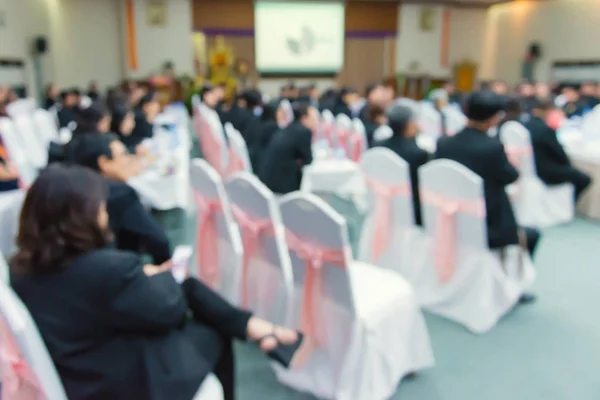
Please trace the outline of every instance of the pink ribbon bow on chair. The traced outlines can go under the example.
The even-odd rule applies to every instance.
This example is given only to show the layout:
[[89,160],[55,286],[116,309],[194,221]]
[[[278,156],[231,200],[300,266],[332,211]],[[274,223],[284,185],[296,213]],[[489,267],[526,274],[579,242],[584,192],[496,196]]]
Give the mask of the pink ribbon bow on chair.
[[246,169],[245,163],[235,150],[232,147],[230,150],[228,172],[228,176],[231,176],[238,172],[245,171]]
[[232,205],[232,213],[239,226],[242,236],[244,252],[243,256],[242,273],[242,306],[248,306],[248,273],[249,265],[255,253],[261,239],[265,235],[274,235],[274,230],[271,218],[259,219],[251,217],[239,207]]
[[0,318],[0,370],[2,373],[2,399],[11,400],[45,400],[46,397],[41,388],[37,378],[29,366],[27,362],[22,356],[17,344],[11,332],[6,325],[4,320]]
[[198,209],[198,227],[196,248],[198,267],[198,277],[210,287],[216,290],[220,277],[219,248],[219,235],[216,218],[216,214],[222,211],[221,203],[219,199],[209,199],[199,192],[193,191],[194,199]]
[[392,227],[392,198],[399,195],[404,196],[411,196],[411,186],[405,183],[398,185],[388,185],[374,179],[367,177],[366,182],[375,195],[376,199],[374,215],[374,226],[375,228],[372,247],[373,246],[372,252],[373,262],[377,262],[384,251],[389,247],[389,243]]
[[318,341],[318,336],[319,330],[316,325],[317,321],[316,314],[316,302],[322,297],[322,268],[325,263],[330,263],[341,268],[345,268],[346,260],[344,249],[330,249],[324,248],[300,238],[288,230],[286,233],[286,241],[289,249],[300,259],[305,260],[305,275],[303,291],[303,298],[301,310],[301,329],[306,335],[311,337]]
[[352,161],[356,162],[360,161],[361,155],[362,157],[363,141],[364,139],[360,134],[356,133],[350,136],[350,145],[352,149],[351,153],[351,157]]
[[467,213],[482,218],[486,215],[485,203],[482,199],[474,200],[458,200],[446,198],[436,193],[425,190],[421,190],[421,201],[436,207],[438,211],[434,239],[434,262],[440,282],[447,283],[452,277],[454,273],[456,264],[457,250],[456,213]]
[[531,146],[512,146],[508,145],[504,147],[508,158],[511,163],[515,168],[519,169],[523,158],[532,154],[532,150]]
[[333,146],[332,133],[333,129],[331,124],[327,123],[324,123],[323,126],[323,133],[325,138],[329,144],[330,148],[331,147]]
[[349,153],[348,146],[349,140],[351,135],[349,131],[343,129],[339,129],[337,132],[338,144],[345,152],[347,156]]

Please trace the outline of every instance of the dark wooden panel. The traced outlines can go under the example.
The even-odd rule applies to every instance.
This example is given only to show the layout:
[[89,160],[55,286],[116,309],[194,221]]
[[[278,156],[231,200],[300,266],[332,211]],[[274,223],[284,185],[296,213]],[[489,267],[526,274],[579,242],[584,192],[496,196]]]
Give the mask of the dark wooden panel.
[[346,4],[346,31],[396,32],[398,20],[398,10],[399,8],[397,3],[383,2],[350,2]]
[[251,0],[193,0],[192,6],[193,24],[195,30],[201,30],[206,28],[227,29],[254,29],[254,2]]

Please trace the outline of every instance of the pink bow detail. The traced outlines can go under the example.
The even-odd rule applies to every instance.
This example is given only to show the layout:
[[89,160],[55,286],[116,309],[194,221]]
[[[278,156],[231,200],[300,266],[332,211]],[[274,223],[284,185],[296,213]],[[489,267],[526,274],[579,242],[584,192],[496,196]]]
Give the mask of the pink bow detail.
[[288,230],[286,233],[286,240],[289,250],[295,253],[298,258],[305,261],[305,275],[303,291],[303,298],[301,310],[301,329],[306,335],[311,337],[318,341],[319,330],[317,329],[316,306],[322,295],[322,268],[325,263],[329,263],[341,268],[346,268],[346,253],[344,249],[330,249],[324,248],[300,238]]
[[231,176],[238,172],[244,171],[246,170],[246,166],[242,158],[237,153],[232,147],[230,150],[229,161],[228,176]]
[[374,225],[375,229],[374,233],[372,254],[373,262],[377,262],[382,254],[389,246],[389,242],[391,233],[392,205],[392,198],[395,196],[410,196],[412,192],[410,185],[405,183],[397,185],[388,185],[374,179],[367,177],[366,182],[375,195],[376,199],[374,214]]
[[348,149],[348,142],[351,136],[349,131],[341,129],[340,128],[337,132],[338,143],[340,147],[344,149],[346,153],[347,156],[349,152]]
[[332,135],[332,131],[333,129],[330,123],[324,123],[323,126],[323,133],[325,138],[331,147],[333,146]]
[[505,152],[511,164],[517,168],[519,168],[521,164],[523,158],[532,154],[532,150],[531,146],[514,146],[506,145],[505,148]]
[[446,283],[451,279],[454,274],[457,254],[457,245],[456,222],[455,218],[457,213],[468,213],[481,218],[485,217],[486,213],[485,203],[482,199],[474,200],[460,200],[450,199],[433,192],[425,190],[421,190],[421,201],[427,203],[436,207],[438,211],[434,242],[435,248],[434,259],[434,263],[441,283]]
[[222,212],[222,207],[219,199],[209,199],[197,191],[193,191],[193,196],[198,209],[198,227],[196,248],[198,267],[198,278],[204,282],[213,289],[216,289],[220,279],[219,246],[219,235],[216,218],[216,213]]
[[251,217],[242,209],[232,204],[232,213],[240,228],[242,236],[244,252],[243,256],[242,273],[242,305],[248,306],[248,275],[249,265],[257,249],[259,243],[263,235],[274,235],[273,223],[270,218],[258,219]]
[[2,399],[11,400],[40,400],[47,399],[40,386],[37,378],[24,358],[22,357],[17,344],[11,332],[6,325],[4,320],[0,320],[0,327],[1,331],[0,340],[0,362],[2,374]]
[[220,142],[215,136],[215,134],[207,120],[202,116],[198,110],[194,110],[194,125],[196,134],[199,139],[199,143],[204,157],[209,164],[222,176],[223,174],[223,169],[221,163],[221,148],[222,144]]
[[360,134],[356,133],[350,136],[350,144],[352,149],[352,153],[351,157],[352,161],[357,162],[360,160],[362,153],[363,146],[363,142],[364,138]]

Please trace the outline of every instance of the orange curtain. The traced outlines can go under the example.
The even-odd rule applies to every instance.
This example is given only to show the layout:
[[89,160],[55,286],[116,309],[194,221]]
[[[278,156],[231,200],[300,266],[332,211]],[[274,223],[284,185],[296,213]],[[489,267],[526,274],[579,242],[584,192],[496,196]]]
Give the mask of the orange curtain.
[[135,70],[138,68],[137,49],[136,37],[135,28],[135,9],[134,0],[126,0],[126,15],[127,41],[128,61],[130,70]]

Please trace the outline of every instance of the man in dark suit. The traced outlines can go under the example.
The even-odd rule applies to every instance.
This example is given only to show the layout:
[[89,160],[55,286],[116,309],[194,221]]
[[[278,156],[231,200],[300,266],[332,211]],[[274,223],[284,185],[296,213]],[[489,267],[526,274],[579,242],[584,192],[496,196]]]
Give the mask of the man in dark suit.
[[411,109],[403,106],[393,106],[387,113],[388,124],[394,133],[392,137],[376,144],[377,147],[384,147],[393,151],[397,154],[409,164],[414,214],[414,220],[417,225],[422,225],[421,208],[419,193],[418,172],[418,168],[425,164],[430,158],[430,154],[418,147],[415,138],[418,132],[418,127]]
[[[488,130],[497,125],[500,121],[504,102],[502,97],[490,91],[474,92],[466,102],[466,112],[468,119],[467,127],[453,137],[441,137],[437,145],[436,157],[455,161],[467,167],[483,179],[489,248],[501,248],[509,245],[520,244],[525,245],[533,257],[541,234],[535,228],[518,228],[514,213],[506,192],[506,186],[516,181],[519,176],[518,172],[508,159],[501,142],[487,135]],[[524,295],[521,302],[529,302],[535,299],[532,295]]]
[[591,178],[584,173],[574,168],[571,164],[569,159],[562,146],[557,139],[556,133],[545,121],[548,112],[554,108],[552,104],[546,100],[538,100],[533,106],[532,115],[526,126],[530,133],[533,147],[536,170],[539,177],[542,181],[548,185],[555,185],[569,182],[573,184],[575,188],[575,200],[577,200],[582,193],[591,183]]
[[72,162],[98,171],[108,179],[109,193],[106,206],[108,211],[111,229],[115,235],[116,244],[119,249],[151,254],[154,264],[159,265],[171,258],[171,251],[168,239],[164,231],[144,207],[134,189],[125,182],[132,176],[131,161],[126,149],[122,142],[115,136],[111,134],[104,135],[82,135],[74,139],[72,158]]
[[261,163],[259,174],[260,179],[275,193],[284,194],[301,189],[302,168],[312,162],[312,132],[316,127],[318,121],[317,110],[306,103],[295,103],[293,107],[294,113],[294,122],[285,129],[277,131],[273,136],[264,154],[264,159]]
[[72,128],[71,124],[75,122],[75,118],[76,110],[79,105],[79,91],[76,89],[72,89],[68,91],[63,91],[60,96],[61,96],[61,103],[57,113],[58,118],[60,127],[63,128],[67,127]]
[[565,86],[562,91],[563,95],[567,101],[563,108],[567,118],[577,117],[581,117],[585,112],[587,108],[587,103],[581,97],[577,89],[573,86]]

